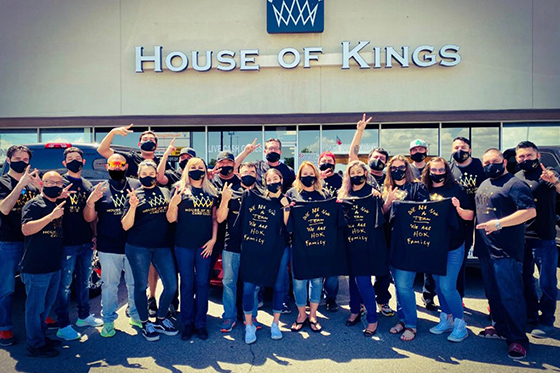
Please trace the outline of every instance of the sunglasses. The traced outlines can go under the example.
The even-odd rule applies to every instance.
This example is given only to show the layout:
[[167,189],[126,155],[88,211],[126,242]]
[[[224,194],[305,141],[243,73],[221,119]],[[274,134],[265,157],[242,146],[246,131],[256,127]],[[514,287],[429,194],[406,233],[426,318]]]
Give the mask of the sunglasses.
[[435,174],[441,174],[445,173],[446,169],[444,168],[430,168],[430,173]]
[[122,167],[126,166],[126,161],[108,161],[109,168],[110,167]]
[[393,166],[390,167],[390,171],[396,171],[398,170],[402,171],[406,171],[406,166],[402,165],[403,166],[397,166],[399,167]]

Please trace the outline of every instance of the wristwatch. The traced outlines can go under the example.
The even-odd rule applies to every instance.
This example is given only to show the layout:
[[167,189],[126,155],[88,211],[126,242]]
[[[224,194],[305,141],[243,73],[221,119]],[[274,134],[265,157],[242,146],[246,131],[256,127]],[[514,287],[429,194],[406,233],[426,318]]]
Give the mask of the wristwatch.
[[283,210],[285,211],[289,211],[290,209],[290,205],[285,205],[287,206],[283,206]]
[[499,221],[500,220],[496,220],[495,226],[496,228],[496,230],[501,230],[503,228]]

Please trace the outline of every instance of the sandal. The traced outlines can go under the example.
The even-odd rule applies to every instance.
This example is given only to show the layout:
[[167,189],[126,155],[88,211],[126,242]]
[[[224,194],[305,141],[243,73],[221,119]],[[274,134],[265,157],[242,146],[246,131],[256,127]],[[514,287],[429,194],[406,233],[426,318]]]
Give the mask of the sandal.
[[306,316],[306,318],[304,321],[300,322],[297,321],[297,317],[294,323],[292,324],[291,329],[292,332],[298,332],[302,330],[309,320]]
[[[414,339],[416,335],[416,331],[412,328],[408,327],[406,328],[405,328],[403,333],[401,337],[400,336],[401,341],[409,342],[413,340],[415,340]],[[407,334],[407,332],[411,333],[408,335],[413,337],[410,338],[405,338],[405,337]]]
[[314,321],[309,320],[309,324],[312,331],[318,333],[322,331],[322,327],[319,323],[318,321],[312,322]]
[[395,325],[395,326],[390,329],[390,333],[393,334],[398,334],[402,333],[405,329],[405,326],[404,322],[400,321]]
[[363,333],[365,337],[371,337],[376,334],[377,330],[378,323],[374,323],[376,324],[376,326],[374,330],[370,330],[366,328],[366,329],[363,330]]

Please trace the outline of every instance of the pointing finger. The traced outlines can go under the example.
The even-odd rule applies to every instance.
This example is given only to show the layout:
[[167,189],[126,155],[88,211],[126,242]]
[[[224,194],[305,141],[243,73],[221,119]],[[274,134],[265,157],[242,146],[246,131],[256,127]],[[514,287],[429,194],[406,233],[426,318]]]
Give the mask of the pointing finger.
[[61,208],[66,204],[66,200],[63,201],[63,202],[56,206],[59,208]]

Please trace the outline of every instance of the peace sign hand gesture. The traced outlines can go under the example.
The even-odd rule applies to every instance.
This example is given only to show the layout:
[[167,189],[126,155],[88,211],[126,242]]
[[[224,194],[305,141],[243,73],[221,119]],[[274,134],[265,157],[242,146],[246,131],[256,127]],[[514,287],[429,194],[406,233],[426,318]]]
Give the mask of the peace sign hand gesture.
[[135,192],[135,190],[127,189],[128,193],[129,201],[129,203],[132,208],[136,208],[138,206],[139,202],[139,200]]
[[38,170],[36,169],[32,172],[30,174],[30,165],[28,165],[19,181],[19,182],[23,189],[26,186],[31,183],[35,184],[37,180],[37,176]]
[[225,182],[223,187],[222,192],[221,191],[223,200],[228,201],[232,198],[233,193],[232,186],[232,185],[233,184]]
[[251,144],[247,144],[244,149],[244,153],[248,154],[247,155],[251,153],[255,150],[260,147],[260,142],[258,145],[257,142],[257,138],[255,138],[253,142]]
[[372,117],[369,117],[366,121],[366,114],[364,113],[362,118],[357,124],[357,130],[363,131],[370,122],[372,119]]
[[112,131],[115,135],[119,135],[125,137],[130,133],[132,133],[131,126],[132,128],[133,124],[129,124],[131,125],[120,127],[119,127],[112,129]]
[[57,198],[62,199],[64,199],[68,198],[69,195],[72,194],[76,193],[76,191],[73,191],[69,190],[72,186],[74,184],[70,183],[68,186],[63,189],[59,197]]
[[170,201],[170,205],[173,206],[178,206],[179,204],[182,200],[182,196],[184,193],[186,189],[180,189],[180,186],[177,186],[174,191],[174,193]]
[[96,202],[102,198],[103,194],[103,193],[106,189],[106,187],[101,187],[101,183],[98,183],[88,198],[86,202],[87,205],[91,205],[96,203]]

